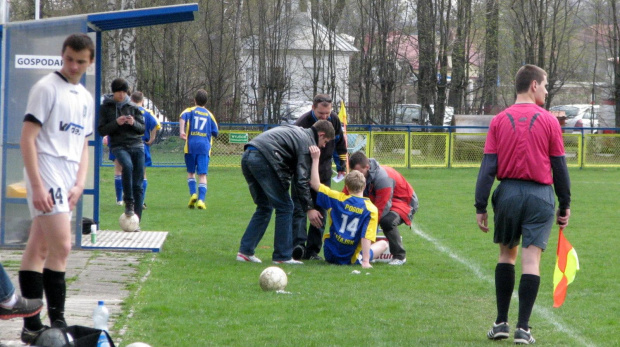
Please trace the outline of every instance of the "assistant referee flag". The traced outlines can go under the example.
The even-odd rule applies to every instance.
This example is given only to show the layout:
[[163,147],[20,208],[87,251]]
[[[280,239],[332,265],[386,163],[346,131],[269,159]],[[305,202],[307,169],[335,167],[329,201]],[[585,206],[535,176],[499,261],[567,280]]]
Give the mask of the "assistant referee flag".
[[579,263],[576,251],[565,237],[563,233],[563,228],[560,228],[559,233],[556,262],[553,281],[554,285],[554,291],[553,295],[554,303],[553,307],[560,307],[564,302],[566,295],[568,285],[573,282],[577,270],[579,270]]

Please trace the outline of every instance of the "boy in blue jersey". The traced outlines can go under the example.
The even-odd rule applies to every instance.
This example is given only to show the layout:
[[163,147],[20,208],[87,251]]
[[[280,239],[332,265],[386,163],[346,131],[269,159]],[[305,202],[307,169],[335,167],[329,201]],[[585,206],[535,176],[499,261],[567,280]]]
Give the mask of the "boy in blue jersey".
[[[195,106],[187,109],[181,114],[179,122],[180,130],[180,137],[185,140],[185,145],[184,149],[186,166],[188,174],[187,180],[189,188],[190,198],[188,206],[191,210],[195,207],[199,209],[206,209],[205,200],[207,189],[207,177],[211,146],[212,142],[212,136],[218,136],[218,128],[217,123],[211,112],[205,108],[207,101],[207,92],[202,89],[197,91],[194,100]],[[196,182],[195,175],[197,171],[199,178],[198,192],[196,189]]]
[[145,198],[148,185],[146,171],[146,167],[152,167],[152,160],[150,151],[150,147],[155,140],[156,139],[157,131],[161,129],[161,126],[150,110],[143,107],[144,97],[142,92],[137,91],[131,94],[131,101],[136,104],[143,115],[145,123],[145,132],[142,138],[144,143],[145,161],[144,178],[142,182],[143,194],[143,199],[142,203],[143,209],[146,209]]
[[324,256],[326,261],[333,264],[348,265],[360,263],[359,256],[361,250],[361,264],[363,268],[372,268],[370,261],[385,252],[388,246],[386,241],[375,242],[378,223],[378,213],[377,209],[368,198],[362,197],[366,182],[364,175],[356,170],[352,170],[345,178],[345,185],[350,195],[333,190],[320,183],[319,168],[320,149],[311,145],[310,150],[312,159],[311,178],[310,182],[311,186],[317,193],[316,204],[328,211],[329,218],[327,224],[327,231],[324,237]]

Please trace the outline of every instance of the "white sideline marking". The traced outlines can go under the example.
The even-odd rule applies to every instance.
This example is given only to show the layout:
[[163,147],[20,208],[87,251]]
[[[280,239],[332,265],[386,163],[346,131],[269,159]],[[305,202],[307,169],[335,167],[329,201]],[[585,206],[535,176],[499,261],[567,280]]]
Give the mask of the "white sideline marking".
[[[425,233],[416,225],[412,224],[411,230],[417,235],[431,243],[440,251],[447,254],[451,258],[464,265],[476,275],[480,279],[491,284],[495,282],[494,277],[486,275],[481,271],[480,267],[455,253],[449,248],[443,245],[437,240]],[[535,304],[536,310],[549,322],[558,330],[567,334],[568,336],[582,345],[595,347],[596,345],[580,336],[572,329],[561,322],[559,318],[557,318],[549,308],[538,306],[540,305]],[[518,300],[518,296],[514,291],[512,297]]]

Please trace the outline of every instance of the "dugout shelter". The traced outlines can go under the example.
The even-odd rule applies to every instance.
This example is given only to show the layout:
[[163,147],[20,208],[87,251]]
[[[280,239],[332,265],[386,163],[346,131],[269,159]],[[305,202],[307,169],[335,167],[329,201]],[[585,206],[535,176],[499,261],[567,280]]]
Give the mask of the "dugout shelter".
[[[198,4],[188,4],[79,15],[21,22],[8,23],[0,26],[1,53],[0,58],[0,167],[0,248],[24,248],[31,222],[26,200],[26,192],[23,180],[23,162],[19,145],[22,124],[29,91],[33,84],[46,74],[60,69],[62,64],[61,53],[62,44],[67,36],[75,32],[88,33],[96,45],[95,62],[83,78],[82,82],[92,94],[95,101],[100,99],[101,94],[102,40],[102,32],[112,30],[189,21],[193,21]],[[87,216],[99,221],[99,187],[100,173],[99,166],[102,146],[99,135],[95,132],[89,139],[89,173],[83,196],[73,213],[72,229],[75,236],[73,245],[77,248],[81,248],[82,217]],[[96,107],[95,128],[99,117],[99,107]]]

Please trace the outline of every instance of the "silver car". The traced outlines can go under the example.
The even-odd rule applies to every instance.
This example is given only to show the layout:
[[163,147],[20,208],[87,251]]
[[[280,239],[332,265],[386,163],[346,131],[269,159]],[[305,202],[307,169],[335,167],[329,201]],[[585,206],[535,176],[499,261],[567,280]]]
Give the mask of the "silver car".
[[[586,133],[597,133],[597,129],[588,129],[598,127],[598,119],[597,115],[599,110],[599,105],[579,104],[573,104],[571,105],[560,105],[551,107],[550,110],[555,116],[560,116],[564,115],[566,118],[565,122],[562,126],[566,128],[583,128]],[[581,133],[581,129],[573,129],[573,133]]]

